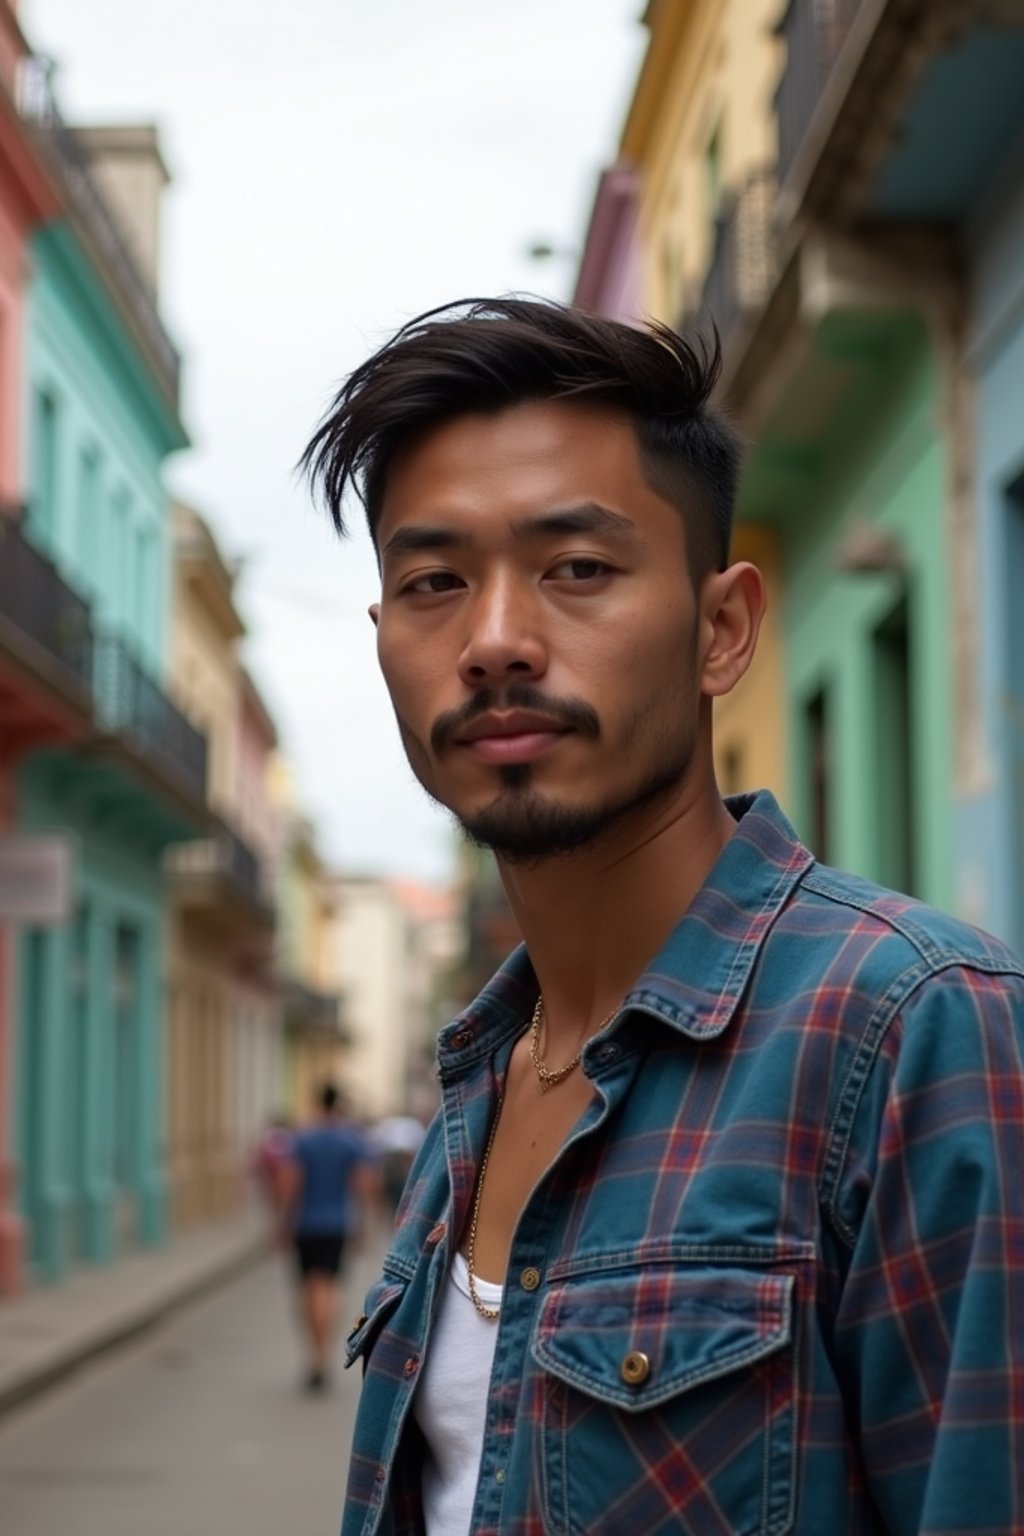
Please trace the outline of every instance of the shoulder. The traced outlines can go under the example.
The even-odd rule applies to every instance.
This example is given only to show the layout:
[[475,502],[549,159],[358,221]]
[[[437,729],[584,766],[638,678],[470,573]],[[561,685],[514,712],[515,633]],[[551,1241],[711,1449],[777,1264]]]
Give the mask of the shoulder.
[[1024,981],[1024,962],[997,938],[931,906],[848,873],[815,863],[804,873],[777,925],[777,935],[794,965],[819,974],[825,984],[856,986],[866,999],[888,997],[897,1008],[931,979],[955,969],[1004,980],[1012,992]]

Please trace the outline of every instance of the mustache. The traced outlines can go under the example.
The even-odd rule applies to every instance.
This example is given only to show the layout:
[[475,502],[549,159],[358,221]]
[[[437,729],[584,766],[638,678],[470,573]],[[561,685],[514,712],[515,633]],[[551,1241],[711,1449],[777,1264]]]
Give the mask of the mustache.
[[439,716],[431,729],[430,742],[433,752],[439,756],[450,746],[455,736],[483,714],[496,709],[523,709],[544,716],[555,724],[576,730],[589,739],[597,739],[600,733],[599,720],[593,708],[580,699],[551,697],[530,685],[513,683],[500,691],[491,689],[480,690],[465,704]]

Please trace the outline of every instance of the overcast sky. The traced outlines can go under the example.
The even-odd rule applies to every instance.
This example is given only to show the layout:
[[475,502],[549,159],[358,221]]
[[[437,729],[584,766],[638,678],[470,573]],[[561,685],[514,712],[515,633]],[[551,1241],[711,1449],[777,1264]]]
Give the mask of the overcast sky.
[[[429,804],[406,768],[376,662],[367,606],[376,594],[376,571],[364,532],[340,545],[292,477],[292,466],[339,379],[409,316],[458,296],[519,290],[567,297],[599,170],[611,160],[643,49],[642,0],[292,0],[22,0],[20,15],[31,46],[58,59],[57,90],[66,117],[84,121],[156,121],[173,181],[165,201],[162,308],[184,357],[183,415],[194,446],[168,462],[169,485],[208,516],[228,556],[245,559],[237,594],[250,631],[246,654],[276,718],[325,856],[347,870],[439,877],[450,867],[452,835],[448,818]],[[529,244],[543,238],[563,253],[543,265],[528,259]]]

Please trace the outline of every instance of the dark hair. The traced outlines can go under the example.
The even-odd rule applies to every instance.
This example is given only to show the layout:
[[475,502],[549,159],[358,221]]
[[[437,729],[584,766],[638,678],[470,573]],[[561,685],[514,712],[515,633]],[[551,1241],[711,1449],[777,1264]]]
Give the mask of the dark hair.
[[425,428],[463,414],[501,410],[528,401],[573,399],[619,409],[634,421],[642,470],[651,487],[686,515],[691,570],[696,580],[727,563],[741,453],[738,433],[708,402],[722,367],[718,335],[686,339],[658,322],[635,327],[552,302],[507,298],[461,300],[417,316],[346,379],[306,449],[299,464],[321,495],[339,533],[344,534],[343,497],[350,484],[361,500],[374,537],[390,463],[398,450]]
[[332,1113],[340,1104],[340,1093],[338,1088],[334,1083],[326,1082],[321,1085],[318,1091],[318,1099],[321,1110],[325,1113]]

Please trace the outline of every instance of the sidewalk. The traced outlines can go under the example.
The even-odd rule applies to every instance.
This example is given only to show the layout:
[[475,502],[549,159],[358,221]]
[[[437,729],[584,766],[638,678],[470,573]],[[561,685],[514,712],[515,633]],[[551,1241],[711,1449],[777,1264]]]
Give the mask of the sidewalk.
[[66,1283],[52,1287],[40,1287],[17,1299],[0,1302],[0,1414],[49,1386],[86,1361],[153,1325],[177,1306],[239,1271],[266,1246],[266,1221],[249,1210],[243,1215],[201,1227],[169,1242],[165,1247],[133,1254],[106,1268],[77,1269]]

